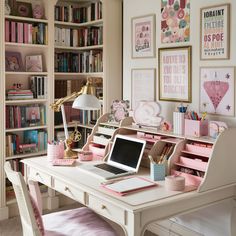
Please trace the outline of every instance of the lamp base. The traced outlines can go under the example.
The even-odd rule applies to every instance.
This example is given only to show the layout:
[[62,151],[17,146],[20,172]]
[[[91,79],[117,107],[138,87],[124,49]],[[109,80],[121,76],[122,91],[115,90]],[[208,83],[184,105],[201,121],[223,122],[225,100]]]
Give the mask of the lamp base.
[[66,149],[64,152],[64,158],[67,159],[77,159],[78,157],[78,153],[77,152],[72,150],[73,149],[67,148]]

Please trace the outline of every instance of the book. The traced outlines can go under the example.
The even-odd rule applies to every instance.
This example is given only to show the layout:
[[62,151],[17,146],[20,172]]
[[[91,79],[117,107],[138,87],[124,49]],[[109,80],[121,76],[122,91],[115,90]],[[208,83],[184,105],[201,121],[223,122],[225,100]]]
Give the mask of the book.
[[104,188],[112,192],[121,196],[126,195],[133,192],[146,189],[148,188],[157,186],[157,183],[153,182],[148,179],[142,177],[136,176],[138,177],[130,177],[122,179],[115,180],[109,181],[106,182],[101,185]]

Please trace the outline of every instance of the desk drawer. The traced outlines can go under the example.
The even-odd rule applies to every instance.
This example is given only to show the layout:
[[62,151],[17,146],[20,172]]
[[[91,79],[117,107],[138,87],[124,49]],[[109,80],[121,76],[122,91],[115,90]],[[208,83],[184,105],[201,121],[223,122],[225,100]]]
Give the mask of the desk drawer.
[[114,220],[123,224],[125,224],[125,210],[122,209],[112,204],[100,199],[96,198],[95,196],[89,195],[88,198],[88,206],[95,211],[101,215],[102,215],[108,218],[114,219]]
[[30,168],[30,171],[29,178],[32,178],[34,180],[44,184],[48,186],[48,187],[52,187],[52,177],[50,175],[43,173],[40,171],[40,172],[37,170],[33,168]]
[[82,190],[76,189],[72,186],[67,184],[60,180],[54,179],[54,189],[59,192],[63,194],[64,195],[68,196],[68,197],[73,199],[83,204],[85,204],[85,194]]

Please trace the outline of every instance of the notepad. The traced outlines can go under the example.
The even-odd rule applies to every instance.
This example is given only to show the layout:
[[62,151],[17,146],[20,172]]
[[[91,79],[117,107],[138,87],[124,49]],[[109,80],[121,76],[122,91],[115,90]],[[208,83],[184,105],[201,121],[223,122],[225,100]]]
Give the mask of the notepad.
[[130,177],[132,178],[128,178],[121,180],[115,181],[114,183],[106,184],[101,185],[106,189],[111,191],[120,195],[125,195],[134,191],[136,191],[144,189],[151,187],[153,187],[157,185],[158,184],[147,179],[140,177]]

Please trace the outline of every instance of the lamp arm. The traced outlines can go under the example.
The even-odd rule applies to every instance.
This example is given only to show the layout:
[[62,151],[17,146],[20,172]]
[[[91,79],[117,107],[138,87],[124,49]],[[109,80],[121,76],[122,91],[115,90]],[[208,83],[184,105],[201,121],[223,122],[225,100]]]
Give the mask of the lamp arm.
[[83,89],[82,87],[81,91],[77,92],[75,92],[65,97],[59,99],[55,102],[51,104],[50,103],[50,107],[56,112],[59,112],[61,110],[61,106],[66,102],[74,98],[76,98],[82,94],[83,93]]

